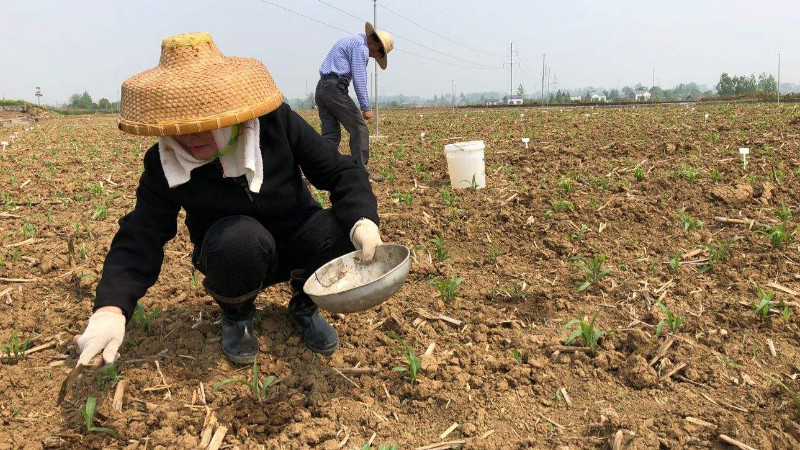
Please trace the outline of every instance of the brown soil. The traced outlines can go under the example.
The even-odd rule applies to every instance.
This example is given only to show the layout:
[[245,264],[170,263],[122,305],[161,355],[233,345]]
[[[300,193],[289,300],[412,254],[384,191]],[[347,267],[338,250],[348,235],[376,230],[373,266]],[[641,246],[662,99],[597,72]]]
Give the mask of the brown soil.
[[[380,307],[358,314],[331,317],[342,346],[331,358],[306,351],[285,315],[288,286],[273,287],[260,295],[260,374],[277,378],[260,404],[243,384],[230,384],[213,393],[211,387],[225,378],[249,379],[251,368],[231,366],[219,350],[219,310],[192,276],[188,235],[182,224],[177,238],[168,244],[161,278],[142,301],[147,311],[162,307],[150,333],[129,327],[118,368],[126,384],[121,413],[112,408],[113,385],[102,389],[92,373],[73,385],[63,405],[56,404],[57,391],[76,359],[72,338],[86,326],[103,260],[120,218],[133,207],[142,154],[154,140],[120,134],[110,116],[57,118],[21,135],[0,160],[2,207],[0,214],[0,343],[7,343],[14,329],[33,346],[54,342],[53,346],[0,365],[0,448],[197,448],[204,433],[227,427],[223,448],[359,448],[372,438],[372,448],[397,442],[403,450],[444,441],[463,441],[464,448],[724,448],[721,434],[761,449],[799,448],[798,396],[800,364],[797,292],[800,288],[798,243],[773,247],[761,230],[779,225],[774,210],[784,204],[796,212],[800,204],[798,111],[790,106],[717,105],[694,108],[578,109],[406,110],[382,112],[381,130],[389,139],[374,145],[371,166],[380,168],[389,181],[372,185],[379,199],[384,241],[404,244],[415,250],[411,274],[402,291]],[[487,189],[448,191],[443,145],[449,141],[486,140]],[[568,320],[595,317],[604,334],[595,350],[564,349]],[[401,335],[424,361],[416,384],[392,368],[406,363],[388,331]],[[763,322],[749,305],[759,299],[751,280],[769,290],[795,314],[785,320],[777,307]],[[584,279],[575,257],[606,256],[606,276],[578,293]],[[90,394],[99,398],[95,424],[117,430],[123,439],[83,430],[80,410]],[[659,300],[686,321],[675,333],[655,337],[655,327],[666,315],[655,305]],[[441,297],[431,279],[464,278],[452,301]],[[731,243],[725,259],[716,261],[706,245],[716,247]],[[448,258],[440,262],[432,239],[441,235]],[[702,226],[684,232],[682,216],[702,221]],[[743,145],[751,148],[746,172],[737,151]],[[356,367],[375,369],[374,373],[342,374],[336,371]],[[755,219],[755,225],[720,222],[714,218]],[[437,318],[440,314],[461,322],[460,326]],[[312,111],[302,113],[318,127]],[[519,140],[531,137],[529,151]]]

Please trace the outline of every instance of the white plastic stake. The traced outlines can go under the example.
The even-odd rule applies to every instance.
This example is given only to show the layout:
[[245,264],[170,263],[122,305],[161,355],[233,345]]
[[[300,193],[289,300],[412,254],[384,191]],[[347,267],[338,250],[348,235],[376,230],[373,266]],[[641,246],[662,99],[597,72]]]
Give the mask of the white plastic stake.
[[743,165],[744,170],[747,170],[747,156],[749,153],[749,148],[739,148],[739,152],[742,157]]
[[590,114],[586,113],[585,116],[585,121],[588,121]]
[[425,132],[421,132],[420,135],[420,140],[423,141],[424,141],[425,136]]
[[705,120],[706,121],[707,121],[709,117],[709,114],[707,113],[706,112],[704,116]]
[[525,114],[524,113],[520,113],[520,118],[524,118],[525,116]]
[[1,143],[0,141],[0,145],[2,145],[2,149],[4,153],[6,150],[7,145],[8,147],[8,142],[6,141],[2,141]]
[[528,149],[528,144],[530,140],[530,139],[526,137],[521,139],[524,144],[525,144],[525,148]]

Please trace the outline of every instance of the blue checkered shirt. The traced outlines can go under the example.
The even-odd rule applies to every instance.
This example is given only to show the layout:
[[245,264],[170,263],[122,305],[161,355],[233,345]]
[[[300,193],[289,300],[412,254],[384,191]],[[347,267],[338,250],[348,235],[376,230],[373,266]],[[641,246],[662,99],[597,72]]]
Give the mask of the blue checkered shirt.
[[341,39],[336,42],[322,63],[319,70],[321,76],[326,74],[333,73],[352,82],[362,111],[370,111],[370,104],[367,89],[367,65],[369,61],[369,49],[366,35],[362,33],[348,36]]

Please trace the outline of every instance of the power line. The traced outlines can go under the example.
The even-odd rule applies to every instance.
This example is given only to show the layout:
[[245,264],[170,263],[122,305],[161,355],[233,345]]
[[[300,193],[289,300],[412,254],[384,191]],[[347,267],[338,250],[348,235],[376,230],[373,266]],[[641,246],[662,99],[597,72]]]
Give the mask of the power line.
[[330,24],[321,21],[308,16],[280,5],[274,3],[268,0],[258,0],[263,2],[292,13],[326,26],[342,31],[346,33],[351,33],[351,32]]
[[414,53],[401,49],[395,49],[394,51],[403,53],[435,62],[463,68],[485,70],[499,70],[504,69],[501,67],[479,67],[462,65],[436,59],[428,57]]
[[481,53],[492,56],[501,57],[505,57],[505,55],[491,53],[476,49],[448,38],[434,31],[419,24],[414,21],[403,16],[396,12],[381,4],[379,6],[391,13],[431,33],[439,37],[455,44],[476,52]]
[[[393,36],[402,39],[431,51],[442,55],[477,67],[474,68],[496,68],[484,64],[478,63],[454,56],[444,52],[442,52],[403,36],[393,31],[387,30],[384,27],[383,30],[390,31]],[[365,21],[365,20],[357,16],[339,8],[323,0],[316,0],[319,2],[358,20]],[[288,8],[280,7],[283,9],[288,11]],[[261,0],[271,4],[272,3],[265,0]]]
[[[498,69],[498,67],[493,67],[480,64],[458,58],[436,50],[392,32],[392,35],[400,38],[435,52],[473,65],[467,66],[457,64],[447,61],[443,61],[427,57],[399,49],[395,49],[394,51],[405,53],[418,57],[439,63],[446,64],[458,67],[474,69]],[[312,21],[329,27],[347,33],[352,32],[311,17],[267,0],[258,0],[260,1]],[[328,3],[322,0],[316,0],[322,3],[360,21],[364,20],[350,13]]]

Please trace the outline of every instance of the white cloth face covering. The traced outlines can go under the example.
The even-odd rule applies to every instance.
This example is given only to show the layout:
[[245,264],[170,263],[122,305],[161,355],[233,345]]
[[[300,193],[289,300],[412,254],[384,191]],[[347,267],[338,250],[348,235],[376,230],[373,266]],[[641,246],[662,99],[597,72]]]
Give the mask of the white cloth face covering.
[[[219,158],[223,169],[223,177],[238,177],[244,175],[248,183],[248,187],[251,192],[259,192],[263,181],[263,161],[259,143],[260,127],[257,117],[241,124],[238,137],[233,147]],[[160,159],[167,181],[170,188],[186,183],[190,178],[190,171],[214,160],[214,158],[206,160],[198,160],[188,151],[172,136],[163,136],[158,139]],[[233,126],[211,130],[218,150],[226,146],[233,132]]]

